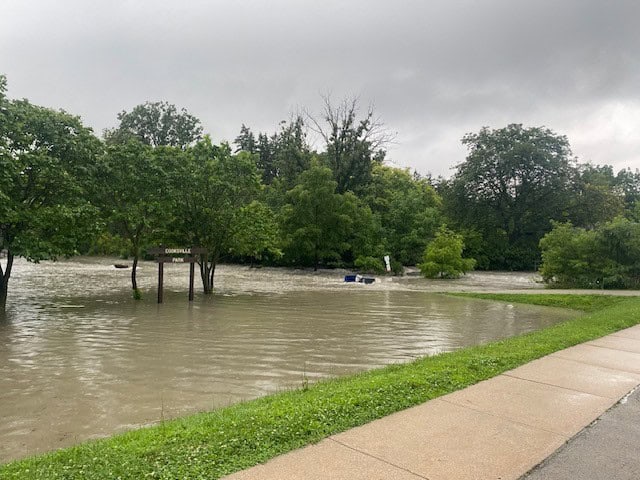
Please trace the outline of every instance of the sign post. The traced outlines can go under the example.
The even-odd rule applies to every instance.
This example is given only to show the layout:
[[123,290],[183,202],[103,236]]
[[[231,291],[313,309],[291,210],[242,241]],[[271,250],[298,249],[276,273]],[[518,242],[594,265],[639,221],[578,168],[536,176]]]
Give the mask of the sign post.
[[[194,287],[195,265],[197,261],[197,254],[207,255],[207,250],[201,247],[179,248],[167,248],[160,246],[160,247],[149,249],[148,253],[152,254],[156,257],[155,261],[159,264],[158,271],[158,304],[163,303],[163,291],[164,263],[190,263],[189,293],[189,302],[193,301],[194,297]],[[171,255],[182,255],[180,256],[173,256]]]

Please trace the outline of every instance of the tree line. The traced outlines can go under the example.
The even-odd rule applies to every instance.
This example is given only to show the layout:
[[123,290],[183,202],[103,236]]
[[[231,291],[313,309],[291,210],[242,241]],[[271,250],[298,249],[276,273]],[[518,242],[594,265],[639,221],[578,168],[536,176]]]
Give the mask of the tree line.
[[[624,169],[614,174],[613,167],[581,164],[572,156],[568,140],[548,129],[512,125],[499,129],[483,128],[462,138],[469,152],[450,179],[427,177],[385,164],[386,148],[392,138],[372,110],[361,111],[356,99],[334,103],[326,97],[321,115],[301,114],[279,124],[274,133],[255,132],[244,124],[232,143],[214,144],[195,116],[166,102],[147,102],[117,115],[118,125],[99,138],[74,115],[6,97],[6,78],[0,75],[0,251],[5,251],[4,265],[0,262],[0,311],[4,310],[14,257],[20,256],[34,262],[76,254],[123,254],[133,259],[131,279],[133,292],[137,295],[136,266],[148,248],[157,244],[206,247],[209,253],[198,260],[204,292],[213,292],[216,266],[222,261],[302,267],[346,267],[375,272],[384,271],[383,255],[391,255],[393,272],[400,273],[405,265],[422,265],[431,276],[453,276],[469,268],[522,270],[535,270],[542,259],[539,240],[565,222],[588,231],[631,213],[640,191],[640,173]],[[310,133],[321,139],[320,147],[311,146]]]

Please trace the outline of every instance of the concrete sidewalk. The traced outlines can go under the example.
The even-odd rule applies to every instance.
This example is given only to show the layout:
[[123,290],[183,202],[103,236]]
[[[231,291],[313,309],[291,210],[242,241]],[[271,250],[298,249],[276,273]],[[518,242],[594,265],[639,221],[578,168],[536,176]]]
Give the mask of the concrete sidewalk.
[[640,457],[638,453],[640,442],[640,389],[636,389],[632,394],[625,398],[557,451],[522,479],[529,480],[637,480],[640,476]]
[[262,465],[228,476],[227,480],[343,479],[428,480],[447,479],[518,479],[562,446],[640,384],[640,325],[602,338],[560,351],[478,384],[328,438],[319,443],[276,458]]

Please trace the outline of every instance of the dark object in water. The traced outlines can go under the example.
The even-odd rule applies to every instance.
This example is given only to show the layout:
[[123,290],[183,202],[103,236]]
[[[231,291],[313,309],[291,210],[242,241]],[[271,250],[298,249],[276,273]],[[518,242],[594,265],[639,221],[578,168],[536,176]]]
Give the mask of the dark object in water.
[[375,278],[371,277],[362,277],[361,275],[357,274],[349,274],[344,276],[344,282],[355,282],[367,284],[371,284],[375,282]]
[[129,268],[129,265],[125,264],[114,264],[114,267],[118,269],[124,269]]

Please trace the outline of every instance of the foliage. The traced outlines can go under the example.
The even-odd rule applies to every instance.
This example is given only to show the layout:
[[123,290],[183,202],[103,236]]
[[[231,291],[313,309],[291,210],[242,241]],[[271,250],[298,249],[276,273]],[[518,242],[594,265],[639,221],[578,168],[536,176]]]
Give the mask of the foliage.
[[339,261],[341,253],[346,249],[345,240],[349,227],[350,219],[341,213],[342,197],[335,193],[336,183],[332,178],[331,171],[315,162],[309,170],[301,174],[299,184],[287,193],[288,204],[283,208],[283,230],[285,234],[285,254],[291,261],[305,265],[313,265],[316,269],[321,262],[326,263]]
[[555,224],[553,230],[543,237],[540,243],[542,251],[543,263],[540,269],[544,281],[553,286],[592,288],[638,288],[640,284],[640,224],[620,217],[604,224],[593,230],[574,227],[569,223]]
[[130,140],[135,139],[151,147],[166,146],[177,147],[183,149],[197,141],[201,138],[202,130],[199,119],[190,114],[183,107],[179,112],[176,106],[164,101],[162,102],[148,102],[135,106],[131,112],[123,111],[118,114],[119,125],[116,129],[105,130],[104,134],[108,143],[124,144]]
[[131,253],[132,249],[130,241],[119,236],[111,233],[109,231],[105,231],[95,237],[87,253],[90,255],[119,256],[126,259]]
[[309,169],[300,175],[299,183],[287,193],[287,204],[283,207],[282,220],[282,228],[285,238],[285,255],[289,262],[317,268],[321,264],[328,266],[341,265],[343,255],[348,254],[354,258],[368,253],[371,248],[371,233],[375,228],[370,210],[360,204],[355,196],[349,192],[343,195],[336,193],[337,184],[330,169],[315,161]]
[[131,248],[128,254],[133,257],[131,276],[132,288],[135,295],[138,289],[136,275],[138,261],[144,249],[152,244],[160,242],[166,225],[170,220],[170,214],[172,207],[172,196],[170,191],[169,180],[175,171],[178,158],[182,154],[181,150],[168,147],[153,148],[134,139],[130,140],[123,144],[110,144],[97,163],[96,175],[92,190],[93,199],[101,209],[102,216],[110,233],[117,236]]
[[372,169],[374,165],[382,163],[386,154],[384,147],[392,138],[384,128],[382,123],[375,115],[373,109],[369,108],[362,118],[358,120],[359,112],[357,99],[346,99],[335,106],[327,95],[324,99],[324,108],[321,121],[310,115],[309,118],[312,128],[325,142],[326,150],[322,157],[325,163],[333,172],[338,194],[350,191],[357,193],[370,182]]
[[233,244],[230,250],[236,255],[260,261],[264,258],[278,259],[282,257],[282,252],[278,245],[280,238],[279,226],[275,214],[268,206],[254,199],[252,202],[242,207],[232,227]]
[[402,263],[397,260],[393,258],[391,258],[390,263],[392,275],[401,276],[404,274],[404,267]]
[[[0,248],[11,249],[0,276],[0,294],[5,293],[14,254],[22,255],[34,261],[79,252],[121,253],[124,247],[135,258],[151,243],[168,242],[207,246],[211,254],[200,262],[204,291],[212,291],[215,265],[222,259],[304,266],[349,266],[390,255],[394,273],[423,261],[426,248],[445,221],[462,236],[463,256],[476,259],[476,268],[519,270],[539,267],[541,240],[553,227],[553,221],[573,223],[565,232],[560,228],[546,240],[545,278],[555,285],[633,286],[640,282],[631,253],[635,226],[613,219],[623,214],[632,223],[640,220],[640,172],[627,169],[616,172],[608,165],[575,164],[566,138],[548,129],[514,124],[498,129],[483,128],[462,138],[469,153],[450,180],[433,179],[383,164],[386,146],[392,137],[370,107],[361,114],[356,98],[334,104],[327,96],[320,116],[297,116],[280,123],[274,134],[256,134],[243,123],[233,153],[227,144],[213,145],[208,137],[203,138],[199,119],[167,102],[146,102],[118,115],[119,126],[107,132],[104,145],[74,116],[6,98],[6,78],[0,75]],[[308,128],[323,140],[322,151],[313,152],[307,138]]]
[[548,129],[539,127],[525,128],[516,123],[503,128],[492,130],[485,127],[478,134],[470,133],[464,136],[462,143],[470,150],[467,159],[457,167],[456,175],[448,182],[444,182],[441,189],[448,217],[458,226],[473,229],[482,234],[484,241],[483,255],[488,258],[488,267],[494,269],[532,269],[539,259],[538,242],[543,235],[551,229],[551,220],[565,220],[568,214],[567,208],[572,196],[573,162],[568,140]]
[[415,178],[408,171],[381,165],[373,166],[371,181],[364,191],[364,200],[370,207],[380,225],[383,250],[404,265],[416,265],[420,261],[428,241],[433,238],[442,221],[440,212],[441,200],[427,179]]
[[436,234],[435,237],[427,246],[424,253],[423,261],[419,266],[421,273],[428,278],[457,278],[461,275],[473,269],[476,260],[462,257],[464,245],[461,235],[457,234],[443,226]]
[[260,256],[266,251],[277,252],[274,235],[273,219],[264,218],[262,223],[253,225],[255,234],[260,225],[269,231],[261,231],[255,239],[248,238],[242,228],[257,211],[268,215],[267,210],[256,204],[250,205],[256,198],[260,190],[260,178],[251,154],[243,151],[233,155],[229,146],[224,143],[216,147],[207,136],[188,151],[181,165],[179,174],[174,179],[174,190],[180,193],[175,196],[175,213],[171,227],[173,238],[187,245],[206,247],[208,255],[200,260],[200,269],[204,292],[209,293],[213,292],[215,269],[220,260],[234,251],[241,255]]
[[376,257],[366,256],[361,256],[355,259],[354,265],[360,272],[365,273],[383,274],[386,271],[384,263],[382,259]]
[[0,250],[6,250],[7,260],[4,266],[0,265],[0,312],[4,311],[14,256],[21,256],[33,262],[75,254],[88,243],[95,230],[95,210],[86,197],[87,182],[102,145],[89,128],[84,127],[79,118],[62,111],[56,111],[31,104],[28,100],[10,100],[5,97],[6,78],[0,75]]
[[624,205],[624,197],[618,184],[619,180],[614,175],[612,166],[604,166],[586,164],[576,167],[571,200],[567,207],[570,213],[570,219],[574,225],[587,228],[594,228],[599,224],[611,220],[623,213]]
[[257,139],[251,130],[242,124],[240,135],[234,140],[238,151],[244,151],[253,154],[257,166],[262,175],[263,182],[268,186],[277,180],[288,190],[295,185],[298,175],[309,168],[311,156],[310,149],[307,143],[303,119],[299,116],[294,118],[289,122],[281,121],[279,131],[270,136],[259,132]]
[[0,466],[0,477],[7,480],[29,478],[45,480],[57,478],[91,480],[105,477],[127,479],[152,478],[217,478],[248,467],[329,436],[466,387],[562,349],[638,324],[640,320],[640,299],[624,300],[611,307],[535,332],[481,346],[419,359],[407,364],[399,364],[351,376],[320,382],[305,389],[281,393],[217,410],[167,422],[154,427],[140,429],[105,439]]
[[615,178],[615,186],[622,195],[624,206],[627,211],[633,209],[635,204],[640,200],[640,172],[637,168],[634,172],[628,168],[619,171]]

